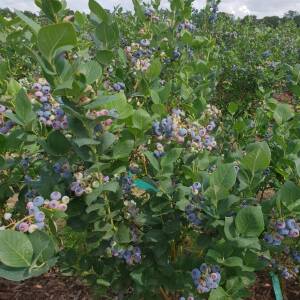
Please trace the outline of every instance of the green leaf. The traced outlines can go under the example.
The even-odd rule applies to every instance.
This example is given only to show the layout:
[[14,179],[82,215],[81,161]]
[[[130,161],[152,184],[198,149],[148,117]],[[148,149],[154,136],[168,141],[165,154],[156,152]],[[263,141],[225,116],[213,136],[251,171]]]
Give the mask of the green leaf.
[[62,9],[62,3],[58,0],[41,0],[41,8],[42,10],[49,19],[54,22],[57,22],[57,18],[56,14]]
[[15,268],[6,266],[2,264],[0,264],[0,277],[12,281],[21,281],[25,279],[26,279],[25,273],[26,273],[27,268]]
[[180,156],[183,149],[179,148],[174,148],[172,149],[166,153],[166,154],[161,160],[161,166],[165,171],[169,171],[173,169],[173,165],[177,160]]
[[122,48],[118,48],[118,56],[121,63],[124,67],[127,65],[127,58],[125,52]]
[[228,240],[233,241],[236,239],[236,233],[235,229],[233,225],[234,219],[233,221],[233,217],[225,217],[224,231],[225,235]]
[[221,186],[216,185],[212,185],[205,191],[205,195],[209,198],[210,198],[215,207],[216,205],[217,207],[217,202],[222,199],[225,199],[229,194],[228,189],[225,188]]
[[90,9],[92,13],[94,13],[97,18],[98,18],[100,22],[109,23],[110,23],[111,19],[109,15],[103,7],[98,3],[94,0],[89,0],[89,2],[88,4]]
[[294,204],[299,198],[300,200],[300,188],[294,183],[290,181],[288,181],[284,183],[280,189],[277,195],[277,198],[282,204],[286,206],[290,206]]
[[210,180],[210,184],[212,185],[216,185],[220,187],[228,190],[233,187],[236,181],[236,177],[237,173],[236,172],[233,164],[221,164],[217,166],[217,170],[211,175]]
[[144,21],[145,19],[145,17],[144,12],[140,4],[139,0],[132,0],[134,7],[135,13],[138,18],[140,21]]
[[16,96],[21,88],[20,84],[14,79],[12,78],[8,81],[7,88],[7,94],[11,96]]
[[244,271],[246,271],[253,272],[254,270],[255,269],[244,265],[242,258],[235,256],[231,256],[233,257],[226,258],[222,265],[224,265],[228,267],[238,267],[242,269]]
[[96,145],[100,144],[100,141],[94,140],[95,139],[85,138],[77,138],[79,139],[75,139],[74,142],[80,147],[84,146],[85,145]]
[[6,144],[7,144],[6,140],[6,136],[2,134],[0,134],[0,153],[4,153],[6,150]]
[[119,102],[115,104],[115,107],[117,107],[120,102],[126,102],[125,95],[122,93],[118,93],[113,95],[107,95],[109,96],[103,95],[99,96],[93,101],[85,106],[85,108],[90,109],[96,109],[101,108],[105,106],[105,104],[110,105],[114,102]]
[[130,235],[130,231],[129,227],[128,227],[124,224],[120,224],[120,227],[119,225],[118,230],[116,236],[118,242],[121,243],[129,243],[131,240]]
[[4,61],[0,62],[0,80],[5,80],[7,79],[9,70],[8,63],[7,61]]
[[298,176],[300,177],[300,158],[298,158],[294,161],[295,163],[296,171]]
[[230,102],[228,106],[228,110],[230,113],[230,114],[234,115],[238,109],[238,107],[239,107],[237,103],[233,102]]
[[159,59],[155,59],[151,62],[151,66],[148,69],[146,73],[146,77],[151,81],[152,81],[158,78],[160,74],[161,70],[161,64]]
[[116,137],[111,133],[107,131],[107,132],[104,133],[101,137],[101,152],[103,152],[103,153],[107,150],[112,146],[116,139]]
[[249,145],[246,150],[247,152],[246,156],[243,158],[241,162],[242,166],[249,170],[253,175],[256,171],[260,170],[263,170],[269,166],[271,158],[271,152],[269,147],[267,143],[265,142],[258,142]]
[[94,101],[85,106],[85,108],[90,109],[98,109],[102,108],[109,109],[115,109],[118,113],[118,119],[125,119],[129,117],[133,113],[133,109],[131,105],[127,103],[126,97],[125,97],[124,93],[118,93],[113,95],[107,96],[102,95],[97,97]]
[[25,89],[21,88],[23,89],[20,89],[16,99],[16,114],[18,118],[19,119],[25,124],[27,124],[32,121],[35,117],[35,115],[33,111],[32,110],[32,105],[30,101],[27,96]]
[[134,141],[132,140],[125,140],[115,144],[113,148],[113,155],[114,159],[118,159],[122,158],[129,157],[129,156],[133,149],[134,145]]
[[40,29],[38,33],[38,47],[40,51],[45,57],[49,61],[51,61],[56,51],[57,50],[63,47],[68,47],[68,49],[73,48],[77,42],[76,37],[76,33],[72,24],[68,23],[61,23],[59,24],[55,24],[46,26]]
[[154,104],[160,104],[161,100],[160,101],[160,97],[159,95],[155,90],[151,89],[150,92],[151,98]]
[[54,267],[54,266],[57,262],[58,258],[57,257],[53,257],[44,263],[39,266],[40,267],[36,267],[28,270],[30,271],[28,272],[26,272],[26,279],[33,277],[35,277],[39,276],[48,272],[50,268]]
[[103,279],[98,278],[96,282],[98,283],[96,284],[98,284],[105,287],[109,287],[111,285],[110,282]]
[[240,233],[247,237],[257,237],[263,232],[264,228],[264,220],[262,210],[260,206],[250,206],[243,208],[238,212],[235,220],[235,224],[238,231]]
[[20,11],[19,10],[15,10],[16,15],[27,25],[31,28],[36,35],[37,35],[39,30],[40,30],[41,26],[37,23],[28,17]]
[[222,287],[219,287],[215,289],[212,289],[209,295],[209,296],[208,300],[225,300],[229,299],[229,298],[225,291]]
[[278,103],[275,110],[274,109],[274,114],[273,116],[275,120],[278,124],[281,124],[289,120],[294,117],[294,112],[291,107],[291,106],[285,103]]
[[110,48],[116,45],[119,41],[119,31],[118,27],[116,23],[112,23],[111,25],[107,25],[106,23],[102,23],[98,25],[95,32],[98,39],[98,40],[102,42],[106,48]]
[[9,118],[9,119],[13,121],[17,124],[22,125],[20,126],[24,126],[24,122],[23,122],[16,116],[17,115],[11,112],[5,112],[5,116]]
[[144,131],[150,128],[152,123],[152,121],[151,117],[146,110],[140,109],[137,110],[133,112],[132,119],[133,127],[138,129],[142,131]]
[[70,150],[71,146],[70,142],[68,140],[61,132],[57,131],[53,131],[48,135],[47,140],[47,145],[50,150],[55,154],[65,154]]
[[85,76],[87,85],[88,84],[91,84],[95,82],[96,80],[101,78],[102,74],[102,69],[100,65],[95,61],[88,61],[90,62],[82,63],[78,69],[78,72],[82,73]]
[[159,164],[157,160],[154,156],[152,152],[148,151],[147,151],[144,153],[147,158],[154,169],[158,171],[160,170]]
[[78,27],[82,28],[84,26],[86,19],[87,19],[85,14],[78,11],[76,11],[74,17],[74,24]]
[[145,270],[144,268],[139,268],[135,269],[132,273],[131,271],[130,276],[138,285],[143,286],[143,274]]
[[112,51],[108,50],[98,50],[96,53],[96,59],[102,64],[106,65],[110,64],[114,57],[114,55]]
[[162,104],[153,104],[151,107],[152,112],[159,115],[159,116],[163,116],[167,113],[166,108],[166,106]]
[[27,267],[31,265],[33,253],[33,249],[31,244],[26,234],[17,231],[9,230],[0,231],[0,261],[6,265],[10,267],[18,267],[16,268]]
[[29,235],[29,239],[31,242],[33,249],[33,261],[42,263],[45,262],[51,258],[55,255],[55,246],[52,239],[50,238],[48,234],[39,230],[34,232]]

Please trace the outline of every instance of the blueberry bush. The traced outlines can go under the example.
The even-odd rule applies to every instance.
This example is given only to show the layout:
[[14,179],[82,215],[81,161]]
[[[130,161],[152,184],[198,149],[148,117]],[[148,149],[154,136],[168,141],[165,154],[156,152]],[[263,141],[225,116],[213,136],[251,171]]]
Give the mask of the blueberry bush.
[[39,16],[30,16],[18,10],[12,18],[0,18],[0,171],[0,277],[18,281],[43,274],[56,265],[63,274],[76,274],[90,284],[98,295],[123,299],[235,299],[245,299],[250,295],[249,288],[254,284],[256,271],[274,271],[284,280],[297,280],[300,257],[299,231],[300,227],[300,117],[297,102],[300,95],[299,30],[291,20],[272,28],[247,19],[242,22],[218,13],[218,1],[208,1],[204,10],[196,11],[192,8],[193,1],[169,0],[170,9],[160,9],[160,0],[153,0],[151,5],[133,0],[134,13],[124,11],[120,6],[110,13],[94,0],[88,0],[90,13],[70,12],[63,0],[35,0],[41,11]]

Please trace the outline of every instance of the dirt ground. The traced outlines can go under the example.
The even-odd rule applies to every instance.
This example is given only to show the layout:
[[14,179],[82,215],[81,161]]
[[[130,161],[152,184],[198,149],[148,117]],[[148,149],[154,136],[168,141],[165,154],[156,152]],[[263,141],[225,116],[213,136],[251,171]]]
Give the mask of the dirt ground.
[[[93,298],[87,286],[84,285],[80,280],[73,277],[66,277],[52,272],[39,277],[34,278],[18,283],[12,282],[4,279],[0,279],[0,300],[53,300],[51,299],[60,300],[92,300]],[[253,295],[246,300],[275,300],[275,298],[269,275],[265,273],[257,274],[257,278],[255,286],[251,290]],[[300,300],[300,286],[298,282],[293,281],[285,283],[284,294],[284,300]],[[95,300],[101,300],[100,298]]]

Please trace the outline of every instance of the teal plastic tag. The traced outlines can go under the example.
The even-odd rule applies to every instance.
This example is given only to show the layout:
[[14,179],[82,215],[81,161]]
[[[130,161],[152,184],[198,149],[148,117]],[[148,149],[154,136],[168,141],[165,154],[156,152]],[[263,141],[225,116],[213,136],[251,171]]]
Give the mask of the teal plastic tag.
[[270,272],[271,277],[272,279],[272,283],[275,296],[275,299],[278,300],[283,300],[283,298],[281,289],[279,279],[277,275],[272,272]]
[[147,191],[151,191],[158,192],[159,190],[157,188],[150,184],[140,179],[135,179],[133,182],[136,187],[143,190]]

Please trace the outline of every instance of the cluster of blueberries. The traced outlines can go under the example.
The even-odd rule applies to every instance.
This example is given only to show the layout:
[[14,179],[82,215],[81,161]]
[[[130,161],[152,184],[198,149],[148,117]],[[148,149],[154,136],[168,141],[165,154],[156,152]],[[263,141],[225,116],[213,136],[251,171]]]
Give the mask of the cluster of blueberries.
[[196,268],[192,270],[192,278],[196,287],[198,292],[201,293],[207,293],[211,291],[212,289],[216,289],[218,286],[221,280],[220,267],[215,265],[210,266],[205,263],[204,263],[198,268]]
[[187,30],[191,32],[195,31],[196,27],[195,25],[190,22],[190,21],[187,20],[181,23],[177,26],[177,32],[181,32],[183,30]]
[[23,157],[25,158],[21,159],[20,164],[22,168],[26,169],[28,168],[30,164],[30,160],[29,157]]
[[133,200],[126,200],[124,201],[125,211],[125,218],[128,219],[132,219],[136,218],[139,212],[139,208],[137,206],[135,201]]
[[280,271],[280,275],[285,279],[288,280],[294,278],[296,278],[296,274],[300,273],[299,272],[299,270],[296,266],[291,272],[287,267],[283,267],[283,268],[278,271]]
[[156,148],[153,153],[156,158],[160,158],[164,156],[165,155],[164,146],[160,143],[156,143]]
[[41,81],[42,83],[38,82],[34,83],[32,88],[34,91],[34,95],[39,101],[42,105],[40,109],[37,112],[38,117],[40,122],[47,126],[51,126],[54,130],[67,129],[68,127],[68,122],[67,117],[65,113],[58,103],[54,103],[51,99],[51,89],[49,85],[46,81]]
[[68,162],[57,162],[53,165],[53,169],[55,173],[60,175],[60,176],[64,178],[68,178],[71,177],[72,173],[71,172],[70,166]]
[[112,87],[113,87],[114,91],[119,92],[122,90],[125,90],[125,84],[122,82],[116,82],[118,83],[114,83]]
[[298,263],[300,263],[300,252],[295,250],[293,252],[292,250],[292,254],[291,252],[293,260],[297,262]]
[[[206,127],[202,126],[195,122],[192,123],[183,117],[185,116],[184,112],[178,109],[173,109],[172,114],[164,118],[160,121],[156,121],[152,124],[152,128],[153,134],[159,140],[175,141],[181,144],[187,141],[187,145],[191,147],[192,151],[201,151],[205,149],[210,151],[217,146],[217,144],[214,137],[209,134],[217,127],[214,121],[210,121]],[[164,152],[162,145],[157,143],[155,153],[153,154],[157,157],[162,157]]]
[[214,23],[216,22],[218,16],[217,15],[218,10],[218,6],[216,2],[214,0],[210,8],[210,11],[211,13],[209,17],[209,22]]
[[86,117],[92,120],[95,120],[100,117],[106,117],[106,119],[99,122],[95,125],[94,129],[94,133],[96,134],[100,132],[101,133],[106,129],[113,124],[113,120],[118,118],[119,114],[118,114],[117,110],[113,109],[109,110],[105,109],[100,109],[102,110],[95,110],[89,111],[86,113]]
[[145,18],[146,16],[149,19],[157,21],[160,19],[159,16],[155,15],[155,13],[154,9],[153,9],[149,7],[147,7],[144,11]]
[[271,224],[273,231],[272,233],[266,233],[264,236],[264,240],[269,244],[274,246],[278,246],[281,245],[282,241],[286,237],[296,238],[299,237],[299,232],[300,228],[299,224],[294,220],[296,219],[289,219],[285,220],[282,220],[284,221],[278,220],[276,221]]
[[140,236],[140,232],[138,228],[134,223],[132,226],[131,224],[130,231],[131,239],[134,243],[138,242]]
[[50,194],[50,200],[45,199],[41,196],[37,196],[27,203],[26,207],[30,216],[32,215],[34,219],[34,224],[30,218],[28,221],[22,221],[16,225],[16,229],[22,232],[27,232],[31,233],[38,229],[40,230],[44,228],[45,224],[45,213],[40,208],[56,209],[54,210],[65,211],[67,210],[67,206],[70,200],[69,196],[62,196],[60,192],[55,191]]
[[145,7],[144,14],[145,16],[149,18],[150,18],[154,15],[155,11],[151,8],[147,7],[146,9]]
[[98,188],[101,184],[109,182],[110,179],[109,176],[105,176],[101,173],[96,172],[88,174],[85,174],[81,172],[78,172],[74,174],[76,181],[73,181],[70,186],[70,190],[78,197],[82,196],[84,193],[88,194],[92,192],[94,188]]
[[192,194],[192,201],[186,206],[185,211],[188,219],[191,224],[194,225],[198,226],[202,224],[203,222],[202,218],[201,220],[199,213],[200,214],[202,198],[199,194],[202,186],[201,187],[201,183],[197,182],[196,182],[191,186]]
[[280,275],[282,277],[287,280],[295,278],[293,279],[295,279],[299,273],[299,267],[297,266],[293,266],[292,264],[288,266],[284,265],[282,265],[275,260],[276,259],[271,259],[270,266],[277,271]]
[[146,39],[142,39],[139,43],[133,43],[129,46],[125,46],[125,52],[128,57],[136,70],[140,70],[144,72],[150,67],[150,59],[156,50],[155,48],[150,48],[150,41]]
[[112,256],[122,258],[128,265],[132,265],[136,264],[141,263],[142,256],[140,247],[136,246],[138,247],[131,247],[125,250],[123,249],[118,249],[114,247],[113,246],[111,250]]
[[133,185],[133,179],[130,175],[126,174],[124,174],[124,175],[120,177],[120,184],[124,195],[128,194],[132,191]]
[[8,112],[11,112],[11,110],[6,108],[5,106],[0,104],[0,133],[2,134],[6,134],[14,127],[15,123],[11,120],[4,121],[4,114]]

